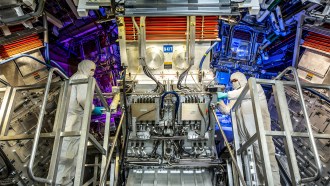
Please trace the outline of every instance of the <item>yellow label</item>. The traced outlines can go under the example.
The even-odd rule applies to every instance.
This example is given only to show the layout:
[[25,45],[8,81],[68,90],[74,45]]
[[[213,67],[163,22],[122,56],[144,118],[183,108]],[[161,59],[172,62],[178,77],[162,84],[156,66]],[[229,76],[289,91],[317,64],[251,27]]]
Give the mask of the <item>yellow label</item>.
[[172,62],[164,62],[164,65],[172,65]]
[[308,80],[311,80],[312,79],[314,75],[310,73],[309,72],[306,76],[307,81]]

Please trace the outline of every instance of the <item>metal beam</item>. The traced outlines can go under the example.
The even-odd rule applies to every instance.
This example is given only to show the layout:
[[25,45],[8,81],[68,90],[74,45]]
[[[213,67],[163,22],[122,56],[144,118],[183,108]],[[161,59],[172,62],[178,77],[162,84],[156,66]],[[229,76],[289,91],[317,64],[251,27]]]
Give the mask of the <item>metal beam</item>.
[[66,0],[66,2],[76,17],[77,19],[81,19],[81,18],[78,13],[77,11],[77,7],[75,5],[72,0]]
[[48,21],[54,25],[59,28],[63,28],[63,24],[62,21],[61,21],[51,14],[49,12],[45,11],[45,13],[47,17],[47,21]]

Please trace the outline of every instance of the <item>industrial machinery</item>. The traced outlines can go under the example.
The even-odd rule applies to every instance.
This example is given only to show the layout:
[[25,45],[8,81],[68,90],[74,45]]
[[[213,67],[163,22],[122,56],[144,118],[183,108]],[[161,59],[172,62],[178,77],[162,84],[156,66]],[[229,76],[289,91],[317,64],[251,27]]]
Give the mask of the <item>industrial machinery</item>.
[[[330,30],[330,0],[209,0],[205,1],[97,0],[0,0],[0,185],[56,185],[57,174],[63,139],[74,137],[79,140],[76,168],[73,185],[128,185],[194,185],[198,186],[245,185],[274,185],[266,141],[271,136],[276,147],[276,158],[279,165],[282,185],[330,185],[330,56],[329,52]],[[65,131],[71,88],[80,84],[86,84],[88,90],[81,129],[77,131]],[[236,101],[229,116],[217,110],[217,92],[226,92],[232,89],[230,74],[238,71],[242,72],[249,78],[248,83],[237,100],[225,100],[225,102]],[[257,132],[244,142],[238,134],[240,105],[246,99],[251,99]],[[272,130],[266,131],[263,125],[256,89],[257,84],[261,84],[266,94],[272,123]],[[76,71],[78,63],[84,59],[90,59],[96,63],[95,76],[84,80],[72,80],[68,77]],[[253,143],[259,144],[265,183],[257,179]],[[102,116],[91,116],[92,105],[104,107]]]

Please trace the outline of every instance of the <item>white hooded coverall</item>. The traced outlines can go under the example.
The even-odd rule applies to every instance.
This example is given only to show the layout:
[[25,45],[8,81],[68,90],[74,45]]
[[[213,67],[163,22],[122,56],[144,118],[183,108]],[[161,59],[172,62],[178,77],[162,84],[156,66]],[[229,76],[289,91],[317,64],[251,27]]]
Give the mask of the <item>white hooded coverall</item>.
[[[238,115],[238,132],[241,139],[241,142],[245,142],[256,133],[256,126],[254,118],[252,103],[249,90],[237,111]],[[231,109],[247,83],[247,78],[242,72],[236,72],[231,75],[230,79],[231,81],[235,79],[238,81],[233,82],[233,86],[234,90],[228,92],[228,99],[232,100],[227,106],[222,100],[218,103],[220,111],[224,114],[230,114]],[[264,126],[265,131],[271,131],[271,121],[266,98],[262,87],[258,83],[257,87]],[[280,186],[280,178],[278,165],[275,156],[275,148],[271,137],[266,137],[272,171],[273,178],[275,186]],[[258,180],[261,186],[264,181],[262,163],[258,146],[258,142],[253,143],[253,148],[256,165]]]
[[[76,163],[76,157],[78,153],[79,143],[79,137],[64,137],[62,145],[60,158],[56,180],[56,185],[73,185],[73,179],[75,175]],[[80,84],[76,85],[73,85],[71,89],[71,93],[66,123],[65,126],[65,131],[80,131],[81,129],[85,103],[87,94],[87,91],[95,91],[93,90],[87,90],[87,84]],[[94,71],[96,67],[94,62],[87,60],[82,60],[78,65],[78,71],[71,76],[70,80],[85,79],[94,75]]]

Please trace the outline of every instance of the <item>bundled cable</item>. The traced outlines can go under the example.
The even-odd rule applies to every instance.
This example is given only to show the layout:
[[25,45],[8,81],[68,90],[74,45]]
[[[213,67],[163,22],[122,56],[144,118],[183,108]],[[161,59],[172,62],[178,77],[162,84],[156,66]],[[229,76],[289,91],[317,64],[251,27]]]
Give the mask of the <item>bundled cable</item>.
[[189,70],[191,69],[192,65],[190,65],[185,71],[181,73],[178,79],[177,88],[180,90],[184,89],[182,88],[187,88],[185,87],[184,87],[181,85],[183,80],[184,80],[184,79],[188,74]]
[[147,66],[143,66],[143,70],[146,75],[154,81],[155,81],[156,85],[157,85],[155,89],[154,90],[154,91],[161,90],[158,92],[162,93],[164,91],[164,87],[162,83],[157,80],[153,74],[152,74]]

